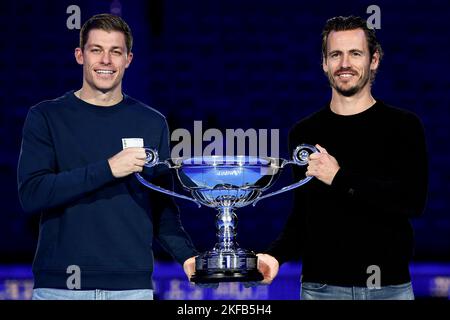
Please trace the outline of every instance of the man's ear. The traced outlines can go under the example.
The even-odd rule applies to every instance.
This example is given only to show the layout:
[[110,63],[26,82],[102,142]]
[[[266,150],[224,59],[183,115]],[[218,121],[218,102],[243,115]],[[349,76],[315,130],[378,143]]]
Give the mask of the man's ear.
[[131,63],[131,62],[133,58],[133,53],[131,52],[127,54],[127,63],[125,67],[126,68],[128,68]]
[[370,69],[373,71],[377,70],[379,65],[380,59],[380,55],[378,51],[377,51],[373,54],[372,59],[370,65]]
[[323,54],[322,59],[322,66],[323,70],[325,73],[326,74],[328,73],[328,69],[327,60],[325,56]]
[[74,53],[75,57],[76,60],[78,64],[83,65],[84,61],[82,49],[80,48],[76,48]]

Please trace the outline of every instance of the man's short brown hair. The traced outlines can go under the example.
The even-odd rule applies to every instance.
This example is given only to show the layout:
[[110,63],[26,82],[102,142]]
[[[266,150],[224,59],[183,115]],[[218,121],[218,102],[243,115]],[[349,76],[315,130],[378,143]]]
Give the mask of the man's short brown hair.
[[89,31],[94,29],[98,29],[110,32],[111,31],[118,31],[124,34],[126,43],[127,53],[130,53],[132,48],[133,40],[131,29],[128,25],[121,17],[110,14],[99,14],[93,16],[85,22],[80,31],[80,46],[81,50],[84,50],[84,47],[88,40]]

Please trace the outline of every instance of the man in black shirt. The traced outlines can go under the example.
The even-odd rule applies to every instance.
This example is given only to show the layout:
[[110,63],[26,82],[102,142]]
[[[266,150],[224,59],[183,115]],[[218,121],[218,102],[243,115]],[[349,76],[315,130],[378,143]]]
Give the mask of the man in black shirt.
[[317,177],[304,187],[296,190],[294,194],[294,206],[283,231],[264,254],[259,254],[259,269],[265,276],[264,283],[270,283],[277,273],[280,263],[302,257],[303,265],[301,299],[414,299],[408,265],[413,252],[413,231],[408,218],[418,216],[424,211],[427,189],[427,158],[423,127],[419,119],[412,113],[389,106],[371,95],[371,86],[383,54],[374,31],[368,28],[365,20],[358,17],[334,17],[327,21],[323,33],[323,69],[329,80],[332,90],[332,97],[329,105],[297,123],[289,134],[289,150],[302,143],[316,144],[321,153],[311,154],[306,173],[298,167],[294,169],[294,179],[299,180],[305,175]]

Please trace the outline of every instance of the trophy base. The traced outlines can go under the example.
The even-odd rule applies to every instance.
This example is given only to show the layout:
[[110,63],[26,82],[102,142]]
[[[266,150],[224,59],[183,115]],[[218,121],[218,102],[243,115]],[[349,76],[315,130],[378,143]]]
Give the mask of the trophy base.
[[194,275],[190,279],[193,283],[200,284],[212,283],[229,282],[258,282],[263,280],[263,276],[260,272],[256,270],[252,270],[244,273],[238,270],[235,271],[228,270],[224,271],[216,271],[212,272],[204,271],[196,271]]
[[230,251],[214,250],[204,253],[196,258],[196,269],[190,280],[195,283],[206,283],[233,282],[258,282],[263,280],[263,276],[257,269],[257,256],[251,251],[238,248]]

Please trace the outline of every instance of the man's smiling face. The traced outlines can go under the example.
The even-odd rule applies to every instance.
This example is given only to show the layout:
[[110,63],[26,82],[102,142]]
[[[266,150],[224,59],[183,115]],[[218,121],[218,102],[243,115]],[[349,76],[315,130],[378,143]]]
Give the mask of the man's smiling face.
[[89,31],[88,38],[84,48],[77,48],[75,54],[78,63],[83,65],[83,80],[92,90],[104,93],[111,91],[117,88],[121,91],[121,83],[126,69],[130,65],[132,58],[132,53],[128,53],[125,41],[125,36],[122,32],[116,31],[107,31],[99,29],[94,29]]
[[323,57],[323,71],[327,74],[331,87],[343,96],[351,96],[361,91],[366,86],[370,84],[371,73],[376,71],[378,64],[378,59],[376,55],[371,59],[366,37],[365,32],[361,29],[338,31],[331,31],[327,39],[327,52],[326,57]]

